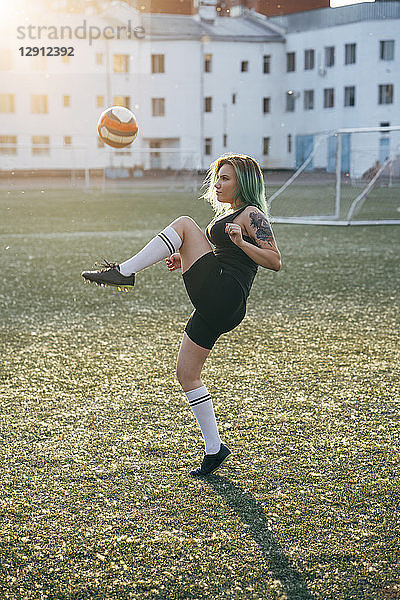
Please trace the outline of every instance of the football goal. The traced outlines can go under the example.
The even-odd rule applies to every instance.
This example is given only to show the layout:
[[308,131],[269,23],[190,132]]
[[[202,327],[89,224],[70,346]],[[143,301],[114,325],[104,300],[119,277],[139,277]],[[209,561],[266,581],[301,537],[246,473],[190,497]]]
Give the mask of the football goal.
[[11,188],[19,186],[59,186],[105,191],[112,190],[116,187],[129,190],[143,187],[161,189],[168,191],[178,189],[193,192],[199,188],[200,154],[189,148],[173,147],[165,147],[159,142],[144,147],[137,144],[120,149],[115,149],[104,145],[100,147],[94,144],[90,146],[66,144],[57,145],[50,142],[50,137],[41,137],[29,144],[18,144],[15,136],[0,136],[0,183]]
[[326,133],[319,133],[312,136],[296,136],[296,170],[286,182],[270,194],[268,202],[272,222],[283,223],[332,225],[355,225],[400,224],[400,126],[387,127],[342,129]]

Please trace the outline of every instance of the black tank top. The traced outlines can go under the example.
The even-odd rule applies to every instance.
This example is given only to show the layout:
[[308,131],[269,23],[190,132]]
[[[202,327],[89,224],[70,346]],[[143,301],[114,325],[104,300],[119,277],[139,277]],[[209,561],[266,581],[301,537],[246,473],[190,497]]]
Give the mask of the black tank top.
[[[247,204],[236,211],[221,218],[216,218],[206,227],[206,236],[211,243],[215,246],[214,253],[225,270],[230,272],[235,279],[239,282],[245,294],[246,299],[249,294],[253,281],[258,269],[258,265],[242,250],[235,244],[231,240],[229,236],[225,231],[225,227],[228,222],[233,222],[233,219],[241,213],[247,206]],[[257,245],[253,239],[248,236],[243,235],[244,240],[254,245]]]

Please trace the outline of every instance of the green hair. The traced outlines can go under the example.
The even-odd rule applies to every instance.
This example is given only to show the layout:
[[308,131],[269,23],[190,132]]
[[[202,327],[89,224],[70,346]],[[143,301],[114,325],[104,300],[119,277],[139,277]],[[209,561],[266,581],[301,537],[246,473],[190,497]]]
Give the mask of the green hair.
[[236,154],[224,154],[212,163],[204,181],[202,186],[205,190],[201,197],[209,202],[217,215],[221,214],[227,210],[225,204],[218,201],[216,193],[215,186],[220,168],[225,164],[229,164],[234,168],[238,182],[238,186],[235,193],[234,200],[236,202],[240,199],[241,204],[256,206],[267,215],[267,207],[265,195],[265,189],[263,177],[260,167],[256,160],[246,155]]

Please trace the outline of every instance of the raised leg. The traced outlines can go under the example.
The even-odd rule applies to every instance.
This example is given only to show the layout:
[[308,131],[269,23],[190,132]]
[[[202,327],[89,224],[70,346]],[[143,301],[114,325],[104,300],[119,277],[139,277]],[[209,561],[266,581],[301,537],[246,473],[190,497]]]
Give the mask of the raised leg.
[[179,250],[181,256],[182,270],[183,273],[189,269],[200,257],[212,251],[211,246],[202,230],[200,228],[192,218],[187,216],[181,216],[171,223],[171,225],[178,234],[182,240],[182,244]]
[[85,271],[81,273],[85,279],[100,284],[133,288],[136,273],[159,262],[164,258],[168,258],[179,250],[181,261],[182,273],[186,271],[203,255],[212,252],[212,248],[204,234],[192,218],[182,215],[147,243],[145,247],[132,257],[118,264],[108,264],[108,268],[97,271]]

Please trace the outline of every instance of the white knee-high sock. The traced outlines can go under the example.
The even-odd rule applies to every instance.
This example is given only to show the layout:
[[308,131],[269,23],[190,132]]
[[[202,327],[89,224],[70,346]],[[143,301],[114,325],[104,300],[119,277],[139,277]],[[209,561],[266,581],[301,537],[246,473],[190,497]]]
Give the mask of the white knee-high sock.
[[140,271],[156,263],[178,251],[182,244],[182,240],[178,234],[172,226],[168,226],[155,237],[137,254],[119,265],[121,274],[127,276]]
[[219,452],[221,443],[215,416],[212,400],[205,385],[185,393],[194,414],[200,426],[204,438],[206,454],[214,454]]

